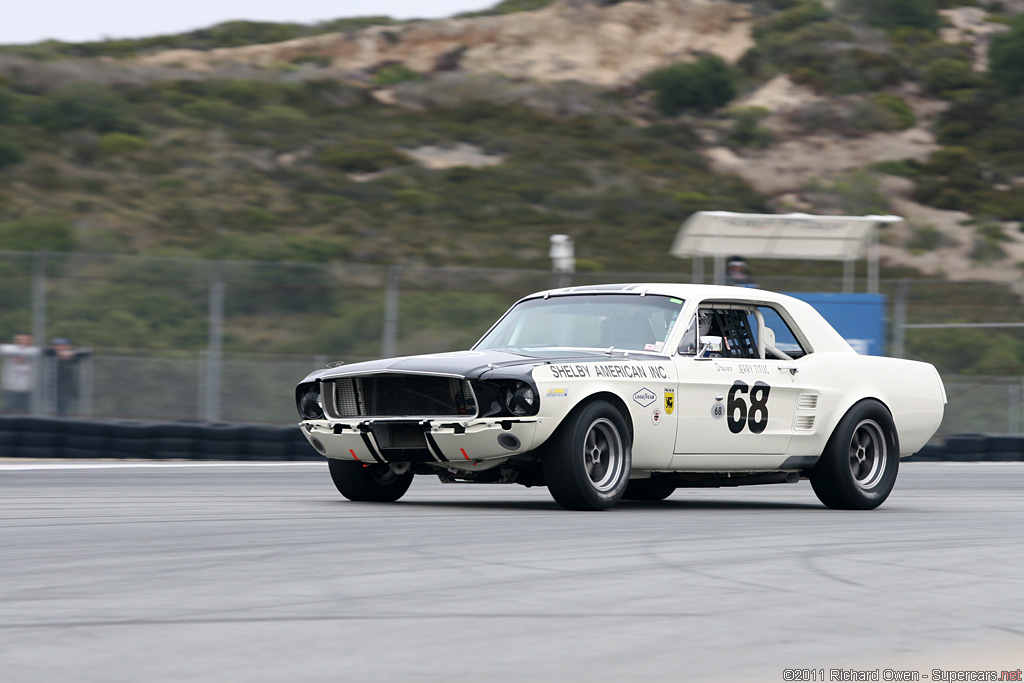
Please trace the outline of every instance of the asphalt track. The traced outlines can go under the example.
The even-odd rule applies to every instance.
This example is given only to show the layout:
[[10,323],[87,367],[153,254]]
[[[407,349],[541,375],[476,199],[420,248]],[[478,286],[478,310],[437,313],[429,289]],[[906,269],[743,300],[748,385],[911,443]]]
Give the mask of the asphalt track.
[[807,484],[679,492],[662,504],[625,503],[601,514],[557,509],[544,490],[505,486],[446,485],[419,477],[404,500],[392,505],[347,503],[333,490],[324,463],[202,465],[87,463],[71,465],[2,462],[0,474],[0,681],[31,681],[785,681],[787,669],[867,670],[917,671],[922,681],[934,670],[1006,670],[1024,667],[1024,463],[905,463],[891,499],[876,512],[839,512],[821,508]]

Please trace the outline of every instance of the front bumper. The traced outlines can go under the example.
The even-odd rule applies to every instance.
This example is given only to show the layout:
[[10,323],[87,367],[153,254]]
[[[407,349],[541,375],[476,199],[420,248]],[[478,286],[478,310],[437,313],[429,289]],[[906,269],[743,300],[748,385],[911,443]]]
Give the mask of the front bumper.
[[512,456],[532,450],[540,417],[525,418],[490,418],[456,422],[450,419],[420,420],[373,419],[356,422],[344,422],[329,420],[310,420],[300,423],[303,433],[317,451],[329,458],[359,461],[365,463],[419,462],[440,463],[457,468],[478,466],[491,460],[496,464]]

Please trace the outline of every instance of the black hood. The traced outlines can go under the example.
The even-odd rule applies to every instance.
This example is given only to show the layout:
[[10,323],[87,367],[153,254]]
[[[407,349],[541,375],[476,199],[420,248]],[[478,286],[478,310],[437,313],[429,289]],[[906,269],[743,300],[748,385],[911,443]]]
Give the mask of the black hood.
[[547,363],[558,363],[585,360],[597,361],[610,359],[606,353],[596,351],[557,349],[531,350],[530,355],[509,350],[475,350],[392,358],[357,363],[319,370],[310,374],[304,381],[353,375],[384,372],[431,373],[454,375],[471,379],[488,378],[492,376],[517,376],[528,375],[534,367]]

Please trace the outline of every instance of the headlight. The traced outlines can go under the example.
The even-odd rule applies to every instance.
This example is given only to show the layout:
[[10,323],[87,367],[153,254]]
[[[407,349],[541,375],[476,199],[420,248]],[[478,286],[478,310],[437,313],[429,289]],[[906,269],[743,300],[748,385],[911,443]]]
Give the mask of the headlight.
[[536,395],[532,387],[524,382],[518,381],[509,384],[505,389],[503,395],[503,400],[505,408],[512,414],[518,416],[523,416],[531,414],[536,411]]
[[312,383],[299,388],[297,392],[297,405],[300,416],[304,419],[322,419],[324,415],[319,383]]

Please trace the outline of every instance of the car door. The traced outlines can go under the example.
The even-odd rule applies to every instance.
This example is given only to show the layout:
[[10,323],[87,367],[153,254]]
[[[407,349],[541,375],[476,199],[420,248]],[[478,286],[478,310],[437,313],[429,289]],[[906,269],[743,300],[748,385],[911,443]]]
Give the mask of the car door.
[[752,317],[734,307],[717,308],[713,304],[701,307],[717,319],[708,336],[719,336],[723,339],[721,351],[706,355],[682,354],[675,356],[679,381],[675,404],[678,412],[674,453],[679,455],[696,454],[785,454],[790,443],[800,389],[799,360],[787,361],[760,358],[757,351],[756,326]]

